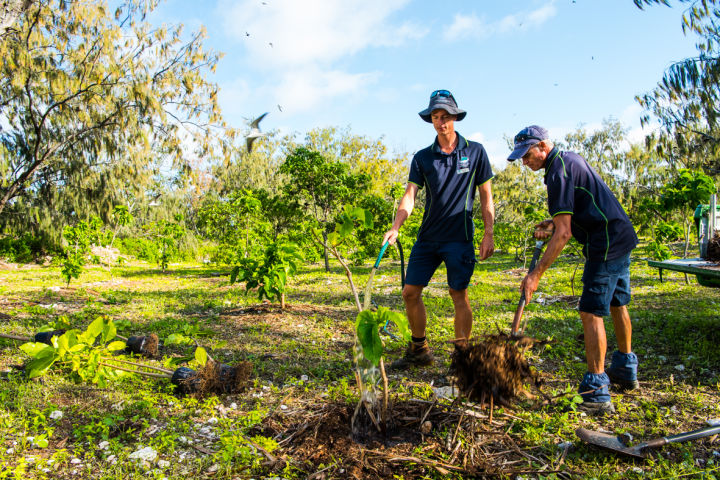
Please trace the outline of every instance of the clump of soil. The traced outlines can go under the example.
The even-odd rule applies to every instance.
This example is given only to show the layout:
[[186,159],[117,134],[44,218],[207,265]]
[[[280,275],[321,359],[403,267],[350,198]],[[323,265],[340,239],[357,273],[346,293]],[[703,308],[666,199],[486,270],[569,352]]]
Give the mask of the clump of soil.
[[245,389],[252,372],[252,364],[248,362],[240,362],[234,366],[208,361],[202,369],[198,371],[185,367],[178,368],[173,374],[171,381],[176,387],[177,392],[181,394],[194,394],[201,396],[208,394],[239,393]]
[[511,400],[524,391],[524,384],[530,379],[536,386],[539,382],[538,374],[530,368],[529,364],[523,353],[525,348],[533,341],[523,337],[519,341],[503,334],[485,336],[481,339],[471,339],[467,345],[457,345],[451,357],[450,373],[456,377],[457,387],[462,395],[466,396],[469,400],[483,404],[491,401],[508,407]]
[[720,233],[716,233],[713,238],[709,240],[706,252],[706,259],[709,261],[720,262]]
[[153,333],[146,336],[134,336],[127,338],[125,351],[128,353],[132,353],[145,356],[145,357],[152,358],[158,356],[159,352],[159,338],[157,334]]

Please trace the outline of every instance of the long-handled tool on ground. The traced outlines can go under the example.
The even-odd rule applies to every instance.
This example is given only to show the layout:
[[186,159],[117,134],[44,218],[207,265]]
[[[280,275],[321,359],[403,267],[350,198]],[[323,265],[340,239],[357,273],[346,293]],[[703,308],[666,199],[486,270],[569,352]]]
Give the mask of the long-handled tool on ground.
[[689,432],[658,438],[637,444],[629,447],[628,443],[632,440],[632,436],[627,434],[618,436],[589,430],[580,427],[576,431],[576,435],[582,440],[588,443],[620,453],[635,457],[644,458],[647,456],[645,449],[659,447],[671,443],[675,443],[694,440],[714,435],[720,433],[720,425],[716,425],[707,427]]
[[[526,302],[525,292],[523,290],[516,310],[511,328],[511,337],[517,337],[524,329],[524,322],[522,328],[519,328],[521,319],[522,318]],[[536,240],[535,246],[529,267],[528,272],[532,271],[535,267],[542,251],[545,240]]]

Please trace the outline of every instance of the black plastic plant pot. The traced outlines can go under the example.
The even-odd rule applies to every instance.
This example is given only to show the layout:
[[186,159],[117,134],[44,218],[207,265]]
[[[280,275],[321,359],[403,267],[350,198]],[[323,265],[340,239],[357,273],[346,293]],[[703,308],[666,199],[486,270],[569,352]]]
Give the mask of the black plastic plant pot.
[[189,394],[197,392],[200,385],[200,379],[198,373],[196,371],[186,367],[180,367],[174,371],[170,382],[176,387],[175,389],[176,393],[183,394]]
[[57,330],[53,331],[49,331],[36,333],[34,337],[34,341],[38,343],[43,343],[49,345],[53,344],[51,340],[53,336],[60,336],[64,334],[66,330]]
[[145,346],[146,340],[146,336],[132,336],[127,339],[126,344],[125,353],[132,353],[140,355],[144,353],[143,347]]
[[220,364],[218,367],[218,374],[220,387],[224,393],[232,393],[235,385],[236,369],[226,364]]

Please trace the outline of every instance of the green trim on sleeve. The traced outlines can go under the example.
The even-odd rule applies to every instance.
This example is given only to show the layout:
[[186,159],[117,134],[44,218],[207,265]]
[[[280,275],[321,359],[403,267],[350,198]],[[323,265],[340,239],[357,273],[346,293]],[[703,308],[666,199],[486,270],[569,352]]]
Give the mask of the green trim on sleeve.
[[568,214],[573,215],[573,212],[571,211],[560,211],[553,214],[553,218],[558,215],[561,214]]
[[416,185],[419,189],[423,188],[423,186],[414,182],[410,181],[407,182],[410,184]]

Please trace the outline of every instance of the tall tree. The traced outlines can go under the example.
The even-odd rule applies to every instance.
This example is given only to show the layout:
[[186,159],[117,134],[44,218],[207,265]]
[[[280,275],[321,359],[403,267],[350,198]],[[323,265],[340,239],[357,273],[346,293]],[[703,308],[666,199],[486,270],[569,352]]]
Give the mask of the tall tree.
[[[285,186],[285,194],[300,201],[308,213],[322,229],[326,241],[328,231],[334,227],[336,215],[342,211],[343,206],[364,194],[368,190],[369,178],[366,174],[352,174],[347,164],[339,161],[330,161],[318,152],[304,147],[300,147],[288,156],[279,170],[288,176],[288,181]],[[329,271],[328,255],[325,251],[325,268]]]
[[[30,7],[17,23],[18,32],[0,45],[0,115],[9,127],[1,133],[0,172],[0,226],[7,221],[6,209],[15,207],[38,213],[54,210],[59,199],[75,198],[75,206],[80,206],[91,192],[91,201],[104,205],[106,217],[114,204],[123,203],[117,191],[121,186],[139,196],[157,177],[161,167],[173,166],[177,172],[188,171],[186,144],[206,155],[221,146],[214,129],[224,126],[216,99],[217,87],[206,79],[206,74],[214,70],[220,56],[203,48],[204,29],[184,40],[182,25],[153,27],[145,21],[146,14],[156,6],[158,0],[125,0],[111,14],[107,3],[91,0],[39,0]],[[70,205],[66,214],[78,214]]]
[[0,40],[4,38],[20,16],[24,12],[28,9],[33,2],[30,0],[0,0]]
[[[641,119],[645,125],[656,120],[662,128],[656,143],[658,151],[666,156],[676,168],[702,168],[708,173],[715,175],[720,173],[720,76],[720,26],[717,21],[720,16],[720,10],[717,0],[678,0],[678,3],[689,4],[682,17],[682,29],[685,34],[695,33],[699,38],[696,44],[697,55],[678,62],[669,67],[660,83],[652,92],[637,97],[638,102],[649,112]],[[670,5],[669,0],[633,0],[638,7],[655,4]]]

